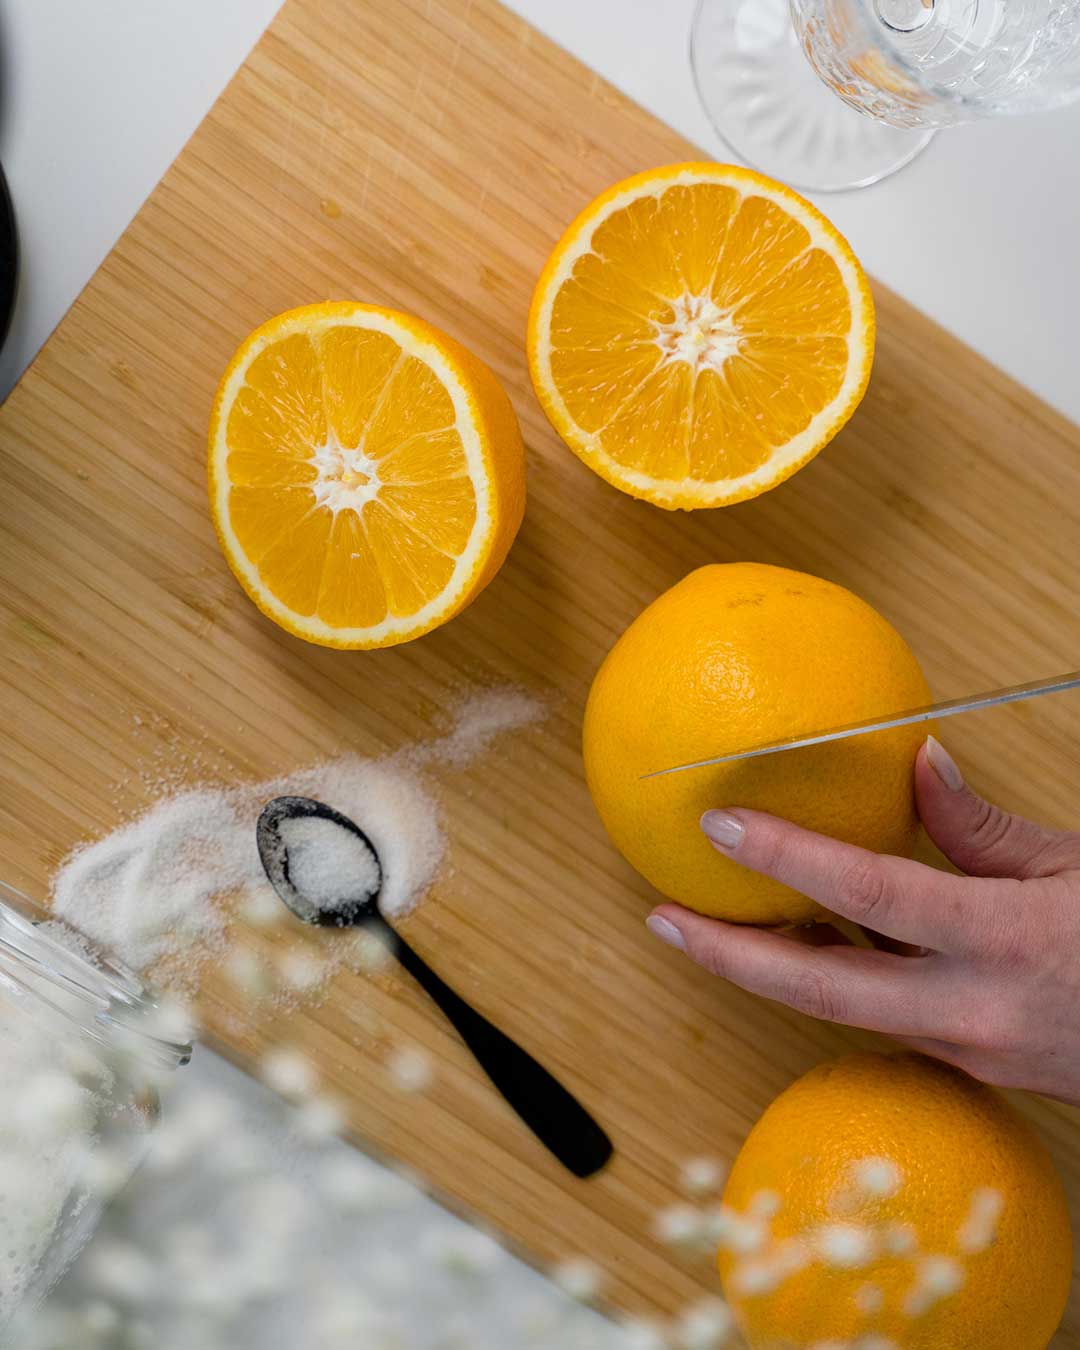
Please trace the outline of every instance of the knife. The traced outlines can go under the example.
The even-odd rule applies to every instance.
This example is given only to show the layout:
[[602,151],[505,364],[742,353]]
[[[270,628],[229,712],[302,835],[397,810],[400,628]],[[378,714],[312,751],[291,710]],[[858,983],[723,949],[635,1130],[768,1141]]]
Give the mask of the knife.
[[821,731],[766,742],[735,752],[656,770],[639,777],[644,779],[801,748],[995,706],[1080,687],[1080,671],[1073,671],[1055,677],[1006,687],[970,696],[926,705],[887,716],[868,719]]

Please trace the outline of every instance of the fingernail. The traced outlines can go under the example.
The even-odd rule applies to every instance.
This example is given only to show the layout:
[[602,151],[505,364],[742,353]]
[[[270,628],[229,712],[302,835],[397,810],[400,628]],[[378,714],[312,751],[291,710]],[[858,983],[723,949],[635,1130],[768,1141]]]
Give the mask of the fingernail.
[[928,735],[926,745],[927,759],[944,786],[950,791],[959,792],[965,787],[964,778],[957,764],[941,743],[932,735]]
[[653,935],[665,943],[681,951],[686,951],[686,946],[683,936],[678,928],[666,918],[655,914],[649,916],[646,921],[646,926]]
[[746,828],[738,818],[726,811],[713,809],[705,812],[701,818],[700,825],[703,831],[712,843],[726,849],[733,849],[740,844]]

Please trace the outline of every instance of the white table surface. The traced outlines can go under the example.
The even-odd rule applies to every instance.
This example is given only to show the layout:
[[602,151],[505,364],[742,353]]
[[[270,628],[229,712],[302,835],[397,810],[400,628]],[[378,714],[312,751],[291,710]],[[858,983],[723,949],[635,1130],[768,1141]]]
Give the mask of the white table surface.
[[[131,219],[279,6],[274,0],[0,0],[0,159],[8,175],[19,219],[24,265],[15,325],[0,362],[0,397],[8,391]],[[1051,115],[986,124],[943,134],[914,165],[889,181],[861,192],[822,197],[819,202],[846,234],[871,272],[1071,417],[1080,421],[1080,396],[1074,316],[1080,313],[1080,276],[1075,243],[1080,234],[1080,114],[1079,106]],[[686,56],[693,0],[511,0],[511,6],[713,156],[728,158],[696,102]],[[247,1108],[258,1107],[262,1092],[205,1055],[202,1069],[193,1065],[189,1090],[224,1084]],[[519,1289],[534,1292],[528,1272],[521,1268]],[[436,1210],[420,1210],[426,1224]]]

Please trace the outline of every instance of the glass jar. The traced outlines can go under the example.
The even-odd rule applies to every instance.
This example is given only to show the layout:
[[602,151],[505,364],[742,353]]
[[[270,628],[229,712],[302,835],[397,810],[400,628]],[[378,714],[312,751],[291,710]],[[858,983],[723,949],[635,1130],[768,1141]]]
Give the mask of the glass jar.
[[78,935],[39,913],[25,897],[0,881],[0,1341],[16,1313],[41,1299],[93,1233],[110,1196],[131,1177],[145,1152],[159,1109],[156,1084],[190,1059],[191,1046],[174,1025],[176,1018],[130,971]]

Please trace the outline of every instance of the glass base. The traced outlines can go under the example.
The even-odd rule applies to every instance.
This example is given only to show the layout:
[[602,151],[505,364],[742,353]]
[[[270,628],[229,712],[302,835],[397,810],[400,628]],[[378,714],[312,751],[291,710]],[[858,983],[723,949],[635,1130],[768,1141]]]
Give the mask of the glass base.
[[902,130],[874,121],[846,104],[817,77],[799,44],[791,22],[787,0],[698,0],[691,36],[691,62],[698,95],[717,134],[752,167],[787,184],[812,191],[838,191],[874,184],[911,162],[932,139],[934,132]]

